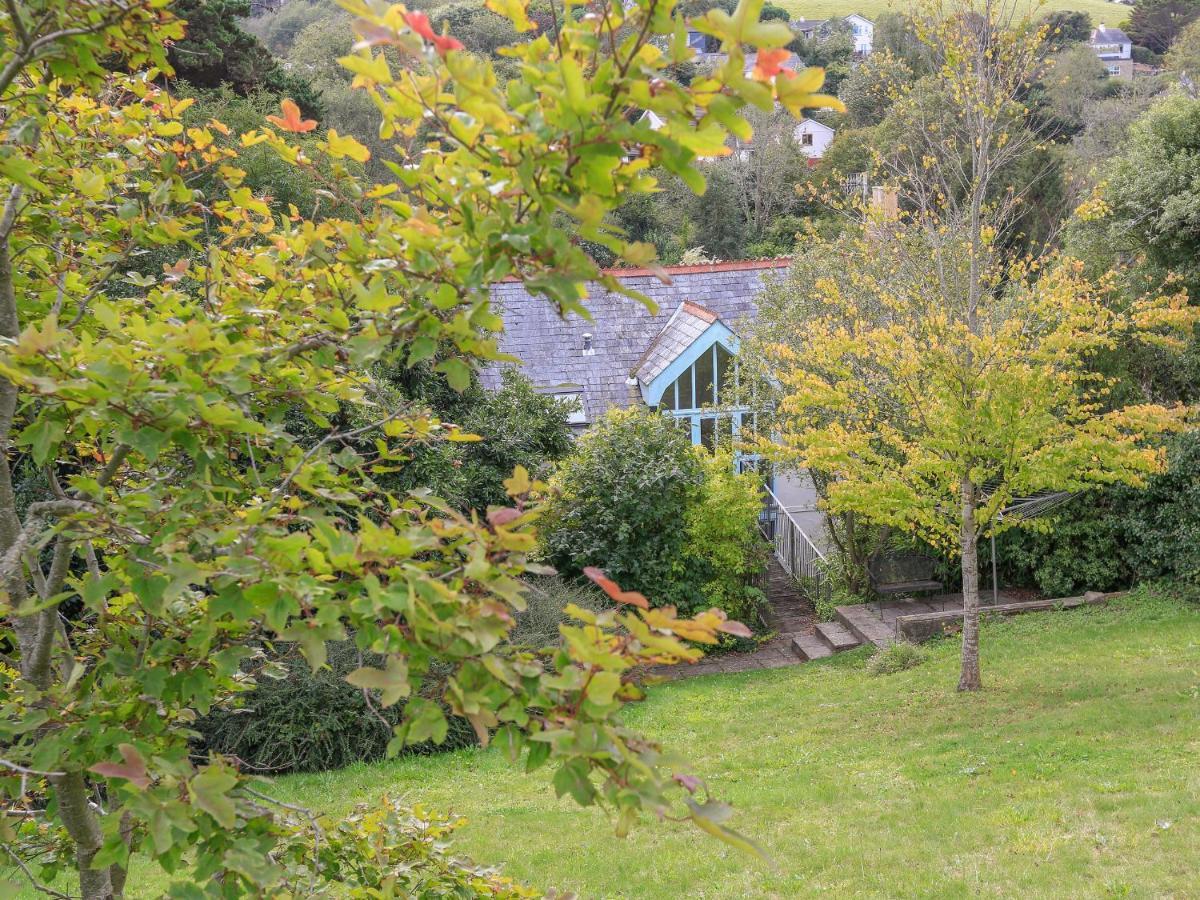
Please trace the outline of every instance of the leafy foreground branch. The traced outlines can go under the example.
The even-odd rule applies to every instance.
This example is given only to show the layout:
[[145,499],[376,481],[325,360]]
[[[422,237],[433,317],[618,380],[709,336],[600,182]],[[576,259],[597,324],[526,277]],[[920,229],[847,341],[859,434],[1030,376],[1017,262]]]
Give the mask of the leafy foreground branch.
[[[423,491],[395,496],[384,485],[421,444],[471,438],[417,406],[390,403],[378,369],[432,363],[459,390],[478,361],[496,357],[488,285],[515,276],[562,311],[582,311],[586,280],[620,290],[555,222],[569,216],[575,234],[634,264],[651,264],[651,251],[605,226],[605,215],[630,196],[655,190],[651,169],[662,166],[702,190],[695,157],[723,152],[728,132],[749,136],[740,108],[815,105],[822,73],[783,70],[787,27],[756,22],[761,1],[747,0],[731,15],[715,10],[692,24],[721,41],[729,63],[684,87],[667,70],[690,57],[683,20],[671,0],[566,7],[558,30],[510,48],[522,77],[502,85],[489,65],[403,7],[344,0],[361,39],[342,61],[379,111],[395,180],[365,192],[355,174],[370,152],[350,136],[318,132],[290,100],[259,129],[238,137],[217,120],[186,128],[163,80],[163,46],[183,32],[160,0],[40,0],[8,6],[0,21],[6,67],[0,90],[7,125],[0,151],[0,559],[4,560],[0,700],[4,845],[45,885],[73,867],[85,899],[122,896],[132,857],[144,855],[175,877],[172,896],[414,894],[427,870],[457,886],[488,877],[430,856],[428,838],[446,827],[392,805],[362,813],[322,833],[304,813],[267,800],[265,787],[224,758],[192,758],[193,721],[262,674],[251,647],[294,641],[314,668],[324,664],[326,641],[348,638],[385,661],[348,677],[381,707],[408,700],[389,749],[446,736],[442,703],[531,769],[553,760],[558,793],[609,808],[622,835],[644,816],[692,820],[703,829],[747,847],[724,823],[727,807],[694,799],[700,783],[655,743],[618,723],[621,707],[644,696],[635,673],[645,666],[692,660],[723,631],[745,631],[714,610],[686,620],[594,575],[624,607],[597,616],[577,609],[560,650],[522,651],[506,642],[522,600],[542,488],[519,469],[506,484],[512,504],[465,515]],[[337,215],[309,219],[247,189],[238,150],[265,146],[314,182]],[[524,34],[533,29],[521,1],[490,4]],[[450,671],[439,699],[419,693],[434,661]],[[743,47],[772,52],[748,81]],[[112,75],[98,61],[123,57],[128,75]],[[637,120],[646,108],[667,123],[657,132]]]

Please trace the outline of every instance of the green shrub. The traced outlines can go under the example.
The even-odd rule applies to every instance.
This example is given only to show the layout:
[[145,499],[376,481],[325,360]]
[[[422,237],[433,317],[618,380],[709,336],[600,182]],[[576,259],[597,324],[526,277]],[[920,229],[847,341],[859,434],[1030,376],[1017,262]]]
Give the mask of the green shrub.
[[544,577],[532,577],[527,580],[528,590],[525,595],[527,606],[526,610],[518,615],[515,626],[510,635],[510,642],[515,645],[533,648],[556,646],[561,640],[558,626],[569,619],[562,610],[570,603],[582,609],[597,612],[612,606],[611,602],[604,593],[589,582],[572,582],[557,576]]
[[686,554],[677,565],[694,573],[701,581],[701,594],[682,610],[691,613],[713,606],[719,607],[735,619],[751,621],[756,617],[764,600],[763,592],[753,583],[768,563],[768,547],[757,525],[762,508],[762,477],[754,472],[736,473],[732,452],[722,450],[712,454],[701,448],[692,448],[700,458],[703,480],[700,491],[687,513],[686,526],[688,541]]
[[[320,771],[339,768],[357,761],[383,759],[394,726],[402,719],[403,703],[384,709],[377,703],[369,705],[361,690],[344,681],[347,674],[362,665],[383,666],[383,657],[359,651],[352,640],[328,643],[328,667],[313,672],[295,645],[283,645],[278,656],[267,655],[283,677],[273,677],[260,666],[256,673],[257,687],[238,696],[235,706],[215,709],[197,723],[204,749],[237,757],[248,768],[275,772]],[[413,748],[414,752],[426,753],[469,746],[476,741],[473,729],[464,719],[447,715],[450,727],[446,741],[440,745],[428,744]]]
[[1180,435],[1169,449],[1167,472],[1149,479],[1145,489],[1118,487],[1078,496],[1046,520],[1039,531],[1012,530],[998,538],[998,558],[1004,583],[1033,584],[1049,596],[1067,596],[1086,590],[1114,590],[1139,581],[1162,578],[1200,584],[1200,431]]
[[902,641],[880,649],[868,659],[866,666],[868,673],[875,676],[892,674],[919,666],[927,659],[928,654],[923,648],[911,643]]
[[577,441],[574,452],[562,461],[553,481],[556,492],[540,528],[541,545],[546,558],[567,578],[578,577],[586,566],[598,566],[625,589],[641,591],[655,604],[693,605],[701,580],[679,563],[686,558],[689,536],[685,525],[691,508],[701,497],[704,481],[703,463],[692,447],[689,434],[668,417],[642,408],[611,410]]
[[[238,757],[247,767],[275,772],[320,771],[339,768],[357,761],[383,759],[393,726],[402,720],[403,703],[384,709],[378,702],[369,705],[361,690],[344,681],[347,674],[362,665],[383,666],[383,658],[371,653],[360,653],[352,640],[328,643],[328,667],[314,673],[294,645],[284,645],[274,660],[283,677],[272,677],[261,663],[273,657],[265,652],[256,665],[256,688],[240,695],[234,707],[216,709],[197,723],[204,749]],[[519,615],[510,639],[513,644],[537,648],[556,645],[560,640],[558,625],[565,620],[563,609],[568,602],[595,612],[609,606],[606,596],[589,584],[576,585],[555,577],[530,578],[526,610]],[[403,752],[432,753],[476,744],[474,730],[464,719],[447,714],[450,730],[443,744],[422,744]],[[435,681],[446,673],[435,667],[431,677]]]

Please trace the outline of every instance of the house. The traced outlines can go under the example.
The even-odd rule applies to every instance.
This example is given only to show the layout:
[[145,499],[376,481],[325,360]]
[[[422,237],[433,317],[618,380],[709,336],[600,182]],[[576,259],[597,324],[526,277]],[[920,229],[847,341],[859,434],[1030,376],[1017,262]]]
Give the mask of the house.
[[[854,42],[854,52],[857,57],[865,57],[871,54],[873,47],[873,39],[874,25],[873,21],[856,12],[844,17],[843,21],[850,27]],[[797,19],[789,23],[792,31],[799,36],[809,39],[820,37],[831,20]]]
[[845,17],[845,21],[850,25],[854,40],[854,54],[859,57],[865,57],[871,54],[873,47],[874,22],[857,13],[854,13]]
[[[656,303],[656,312],[625,296],[589,283],[586,305],[593,318],[560,317],[550,301],[530,295],[519,281],[509,280],[491,286],[492,300],[504,323],[499,349],[522,360],[520,369],[540,392],[578,403],[578,411],[570,421],[574,431],[583,431],[611,408],[643,405],[679,420],[695,444],[712,446],[722,438],[733,438],[753,425],[754,413],[726,394],[728,385],[736,380],[739,333],[755,320],[757,295],[775,279],[783,277],[791,260],[784,258],[665,267],[669,284],[648,269],[614,269],[607,272]],[[809,534],[820,535],[823,527],[813,487],[805,475],[777,475],[772,489]],[[491,389],[499,388],[504,364],[496,363],[481,371],[481,383]],[[757,465],[755,457],[740,456],[739,467]]]
[[1089,46],[1105,66],[1106,70],[1110,76],[1131,80],[1134,74],[1134,65],[1132,59],[1132,41],[1122,29],[1108,27],[1102,23],[1090,33]]
[[804,118],[795,127],[793,132],[795,140],[800,149],[808,158],[809,167],[815,166],[824,155],[825,151],[833,140],[836,134],[836,130],[822,123],[810,118]]

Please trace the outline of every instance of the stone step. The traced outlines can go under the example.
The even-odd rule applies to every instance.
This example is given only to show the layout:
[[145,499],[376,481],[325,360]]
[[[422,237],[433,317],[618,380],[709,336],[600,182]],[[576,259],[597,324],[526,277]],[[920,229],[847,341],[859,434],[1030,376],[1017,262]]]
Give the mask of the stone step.
[[889,646],[896,641],[895,625],[882,620],[876,610],[877,606],[873,605],[856,605],[836,607],[836,620],[861,641],[865,643],[869,642],[881,647]]
[[817,623],[816,628],[816,635],[834,652],[846,651],[860,645],[864,642],[841,623],[836,621]]
[[792,649],[801,660],[813,660],[833,656],[833,650],[813,634],[802,634],[794,637],[792,641]]

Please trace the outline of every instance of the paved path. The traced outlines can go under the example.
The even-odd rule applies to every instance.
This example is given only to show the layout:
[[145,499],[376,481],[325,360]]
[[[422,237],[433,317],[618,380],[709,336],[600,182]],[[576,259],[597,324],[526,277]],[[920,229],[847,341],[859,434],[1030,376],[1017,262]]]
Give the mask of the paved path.
[[656,667],[650,674],[670,680],[706,674],[729,673],[796,665],[806,660],[796,652],[794,641],[801,636],[810,636],[814,633],[815,613],[813,606],[801,593],[798,587],[773,557],[769,565],[767,597],[769,607],[767,629],[779,633],[753,652],[741,653],[724,653],[706,657],[696,664]]

